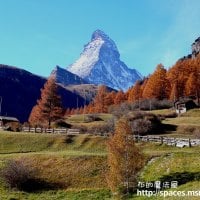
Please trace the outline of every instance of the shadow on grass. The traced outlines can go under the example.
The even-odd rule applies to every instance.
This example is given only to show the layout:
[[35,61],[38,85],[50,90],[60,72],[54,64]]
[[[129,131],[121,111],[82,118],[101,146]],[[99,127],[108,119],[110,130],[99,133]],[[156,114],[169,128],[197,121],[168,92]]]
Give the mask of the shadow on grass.
[[176,131],[177,127],[176,125],[168,124],[161,124],[149,132],[149,134],[159,134],[157,135],[164,134],[169,134],[169,132]]
[[163,176],[160,180],[162,183],[165,182],[177,181],[179,186],[180,185],[181,185],[191,181],[200,181],[200,172],[174,172],[176,173],[172,173],[168,175]]
[[69,144],[73,143],[74,141],[74,139],[72,139],[76,136],[74,135],[69,135],[65,138],[64,143]]
[[172,131],[176,131],[177,127],[177,125],[167,124],[162,124],[162,130],[165,132]]
[[60,183],[50,183],[44,180],[40,179],[36,179],[32,178],[27,180],[23,183],[20,186],[19,190],[26,192],[35,192],[33,193],[38,192],[52,190],[63,189],[67,187],[66,184]]

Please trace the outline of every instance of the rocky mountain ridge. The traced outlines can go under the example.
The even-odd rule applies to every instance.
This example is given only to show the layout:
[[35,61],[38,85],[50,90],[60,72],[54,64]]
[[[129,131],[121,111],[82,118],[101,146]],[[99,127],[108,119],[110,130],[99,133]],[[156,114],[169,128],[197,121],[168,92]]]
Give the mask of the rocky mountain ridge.
[[196,39],[192,45],[192,55],[195,56],[200,53],[200,37]]

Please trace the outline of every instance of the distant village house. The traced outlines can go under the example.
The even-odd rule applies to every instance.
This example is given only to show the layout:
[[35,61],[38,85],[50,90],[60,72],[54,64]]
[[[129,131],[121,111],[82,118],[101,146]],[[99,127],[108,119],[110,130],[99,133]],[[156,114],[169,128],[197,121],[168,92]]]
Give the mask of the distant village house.
[[179,114],[185,113],[187,111],[191,109],[197,108],[197,106],[193,100],[189,99],[185,100],[184,99],[182,100],[178,100],[174,102],[174,106],[176,110],[176,113]]
[[14,117],[0,116],[0,127],[2,127],[6,125],[6,123],[13,122],[19,122],[19,120],[18,119]]

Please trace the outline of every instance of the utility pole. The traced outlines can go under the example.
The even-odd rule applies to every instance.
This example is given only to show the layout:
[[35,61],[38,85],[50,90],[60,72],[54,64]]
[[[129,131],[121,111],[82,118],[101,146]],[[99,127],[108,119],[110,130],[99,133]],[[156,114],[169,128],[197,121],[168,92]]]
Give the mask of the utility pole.
[[79,100],[77,95],[77,110],[79,106]]
[[2,96],[0,96],[0,115],[1,117],[1,112],[2,100]]
[[150,106],[149,104],[149,110],[151,111],[152,110],[151,99],[149,101]]
[[140,99],[139,97],[138,101],[139,111],[140,109]]

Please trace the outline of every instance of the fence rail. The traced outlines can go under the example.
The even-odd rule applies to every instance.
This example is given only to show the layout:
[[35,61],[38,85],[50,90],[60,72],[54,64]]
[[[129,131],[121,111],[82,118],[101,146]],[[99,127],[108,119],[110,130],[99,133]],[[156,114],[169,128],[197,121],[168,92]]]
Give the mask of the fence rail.
[[189,147],[196,146],[200,145],[200,139],[181,138],[176,138],[160,136],[145,136],[133,135],[133,139],[136,141],[137,141],[154,142],[162,144],[165,144],[173,146],[182,147],[188,146]]
[[48,133],[63,134],[80,134],[80,130],[78,129],[74,129],[58,128],[37,128],[23,127],[22,130],[24,132],[40,133]]
[[[152,142],[169,145],[171,146],[184,147],[189,147],[196,146],[200,145],[200,139],[181,138],[168,137],[162,136],[153,136],[148,135],[146,136],[134,135],[130,138],[133,139],[137,142],[141,141],[146,142]],[[52,129],[44,128],[37,128],[23,127],[22,130],[24,132],[43,133],[48,133],[63,134],[72,135],[76,135],[80,134],[80,130],[79,129],[75,129],[57,128],[50,128]],[[106,133],[103,133],[105,134],[100,133],[96,133],[92,134],[95,135],[107,137],[110,135]]]

